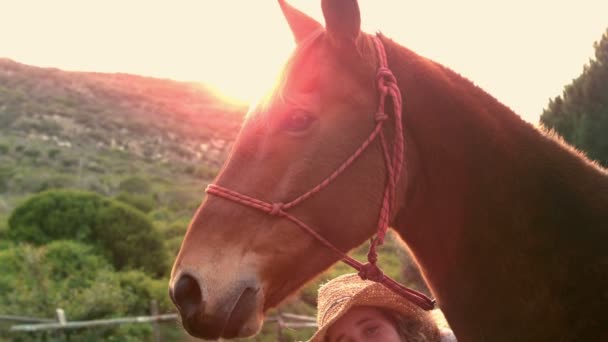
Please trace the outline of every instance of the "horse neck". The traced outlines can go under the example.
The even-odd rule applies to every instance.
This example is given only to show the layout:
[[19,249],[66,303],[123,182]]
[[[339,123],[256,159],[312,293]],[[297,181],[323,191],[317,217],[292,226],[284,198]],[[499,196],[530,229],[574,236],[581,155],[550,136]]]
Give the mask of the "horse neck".
[[[537,130],[522,120],[508,108],[461,76],[442,66],[393,43],[389,43],[388,53],[389,61],[401,87],[403,99],[403,121],[406,146],[404,172],[401,187],[403,201],[398,212],[396,225],[400,233],[407,236],[408,242],[427,237],[428,230],[422,230],[416,225],[449,221],[451,226],[466,219],[462,215],[479,209],[487,203],[484,196],[489,196],[491,192],[500,193],[512,177],[513,173],[522,171],[526,165],[521,163],[521,153],[528,154],[531,145],[542,145],[542,138]],[[488,187],[487,191],[481,191],[481,187]]]
[[[498,324],[506,317],[536,316],[531,312],[524,312],[515,303],[522,299],[511,295],[544,290],[519,280],[537,276],[533,269],[546,261],[540,253],[537,259],[527,254],[531,250],[558,248],[566,246],[566,224],[589,224],[574,216],[566,217],[561,230],[535,229],[539,226],[556,228],[554,213],[562,211],[592,207],[582,194],[595,193],[599,203],[608,203],[608,182],[604,172],[554,140],[547,137],[475,85],[448,69],[389,42],[387,49],[389,63],[399,82],[404,100],[403,119],[406,143],[405,162],[399,207],[393,225],[415,256],[449,320],[465,337],[494,339],[490,329],[467,330],[478,326]],[[496,298],[503,298],[501,311],[496,310]],[[480,324],[471,326],[470,319],[477,319]],[[543,266],[550,273],[556,271],[549,266]]]

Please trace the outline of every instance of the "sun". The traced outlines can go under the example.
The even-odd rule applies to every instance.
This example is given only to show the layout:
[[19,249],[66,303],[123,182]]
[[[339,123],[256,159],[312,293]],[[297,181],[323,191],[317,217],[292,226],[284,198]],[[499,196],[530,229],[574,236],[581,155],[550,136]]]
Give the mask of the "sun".
[[[273,87],[274,83],[281,71],[282,67],[295,47],[293,38],[277,7],[273,6],[269,8],[265,16],[258,17],[257,23],[249,23],[251,16],[237,17],[232,17],[231,21],[238,23],[248,23],[237,29],[222,33],[222,37],[218,36],[208,36],[209,39],[205,45],[213,45],[211,50],[208,46],[201,47],[200,54],[204,54],[206,62],[211,64],[206,65],[197,79],[205,80],[227,95],[242,101],[250,103],[258,99]],[[255,32],[245,29],[251,25],[257,25]],[[256,13],[265,13],[257,9]],[[196,66],[192,66],[191,70],[196,70]],[[258,23],[266,21],[265,25]]]
[[[235,12],[232,3],[218,2],[211,13],[207,12],[203,18],[197,17],[193,23],[197,28],[191,39],[186,40],[187,45],[174,50],[189,51],[184,55],[175,56],[169,49],[165,58],[170,58],[175,61],[173,73],[177,79],[198,80],[213,87],[226,96],[240,102],[250,103],[254,102],[270,90],[281,71],[282,67],[295,47],[294,40],[276,2],[247,2],[238,3],[239,10]],[[202,8],[198,13],[204,12]]]

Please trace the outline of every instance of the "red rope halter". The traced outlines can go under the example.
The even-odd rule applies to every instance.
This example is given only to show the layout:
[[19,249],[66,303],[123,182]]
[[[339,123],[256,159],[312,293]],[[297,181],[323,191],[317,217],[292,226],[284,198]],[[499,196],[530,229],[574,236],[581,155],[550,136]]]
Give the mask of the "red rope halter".
[[[376,264],[377,260],[376,248],[383,243],[388,226],[392,206],[395,202],[395,191],[399,178],[403,161],[404,147],[403,129],[401,120],[402,110],[402,102],[401,93],[395,77],[389,68],[384,47],[379,38],[374,36],[373,39],[378,53],[379,67],[377,74],[377,87],[380,94],[378,109],[375,115],[376,125],[371,134],[345,162],[329,176],[319,184],[304,194],[287,203],[269,203],[211,183],[206,189],[207,193],[212,194],[267,213],[271,215],[284,218],[296,224],[338,255],[344,262],[357,270],[361,278],[379,282],[387,287],[425,310],[434,309],[435,301],[421,293],[403,286],[383,273]],[[349,256],[323,237],[308,225],[289,213],[287,211],[319,192],[334,180],[359,157],[379,135],[387,172],[387,180],[377,226],[377,235],[371,239],[367,263],[363,264]],[[391,158],[382,128],[384,123],[389,117],[385,111],[385,103],[387,96],[392,98],[395,127],[395,142]]]

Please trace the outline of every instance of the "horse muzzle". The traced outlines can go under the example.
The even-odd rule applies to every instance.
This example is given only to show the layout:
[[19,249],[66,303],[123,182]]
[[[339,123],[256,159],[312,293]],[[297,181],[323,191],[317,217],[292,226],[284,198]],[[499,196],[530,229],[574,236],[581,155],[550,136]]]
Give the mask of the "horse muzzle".
[[209,289],[198,279],[192,275],[186,273],[179,276],[169,290],[171,298],[178,310],[182,319],[182,323],[187,332],[193,336],[204,339],[211,340],[249,337],[257,333],[261,328],[263,320],[263,291],[256,281],[240,281],[228,288],[221,288]]

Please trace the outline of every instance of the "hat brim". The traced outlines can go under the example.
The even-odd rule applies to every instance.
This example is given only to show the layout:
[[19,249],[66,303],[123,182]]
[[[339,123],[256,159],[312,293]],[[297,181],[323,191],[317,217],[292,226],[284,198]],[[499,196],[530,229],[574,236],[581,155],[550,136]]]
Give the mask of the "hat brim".
[[403,317],[407,320],[427,320],[426,316],[430,314],[379,283],[374,283],[364,288],[342,304],[338,311],[321,327],[316,332],[307,342],[324,342],[327,332],[331,326],[348,312],[353,307],[367,306],[377,308],[387,309],[395,312]]

